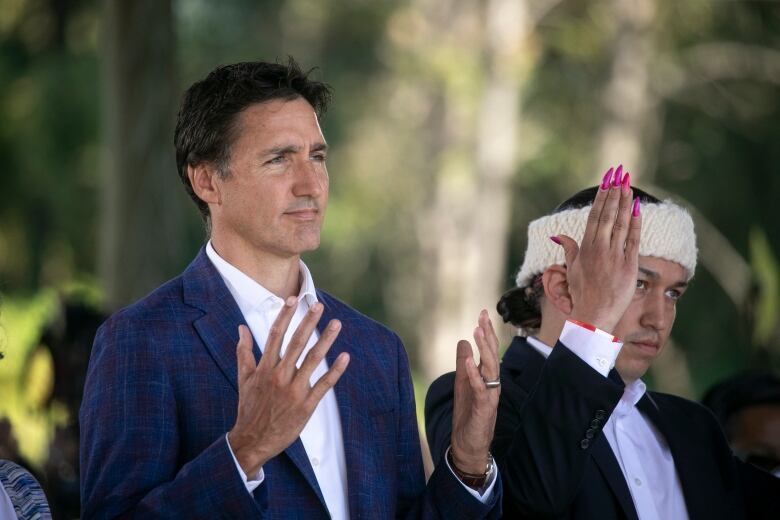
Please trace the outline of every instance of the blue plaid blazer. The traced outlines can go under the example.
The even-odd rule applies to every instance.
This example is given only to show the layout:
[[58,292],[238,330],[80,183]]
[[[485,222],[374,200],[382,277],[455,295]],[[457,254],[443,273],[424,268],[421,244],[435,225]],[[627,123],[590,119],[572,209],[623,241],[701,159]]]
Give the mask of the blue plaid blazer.
[[[94,341],[80,414],[81,434],[81,493],[83,518],[245,518],[324,519],[330,517],[300,438],[264,466],[265,480],[252,495],[246,491],[230,454],[224,435],[234,426],[238,401],[235,349],[238,325],[244,322],[242,314],[203,249],[185,272],[133,305],[114,314],[100,328]],[[342,423],[347,469],[350,518],[497,518],[500,514],[500,481],[490,503],[483,505],[468,493],[446,467],[438,467],[425,485],[410,373],[403,345],[395,334],[322,291],[317,294],[325,308],[319,328],[335,317],[342,321],[342,331],[326,358],[331,365],[340,352],[350,352],[351,363],[335,388]],[[255,344],[256,359],[261,354]]]

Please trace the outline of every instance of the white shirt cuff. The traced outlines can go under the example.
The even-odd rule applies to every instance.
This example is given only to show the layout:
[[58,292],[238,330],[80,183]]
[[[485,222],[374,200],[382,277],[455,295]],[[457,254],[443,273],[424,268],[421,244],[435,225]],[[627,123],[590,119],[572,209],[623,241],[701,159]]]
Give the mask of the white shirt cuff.
[[226,433],[225,438],[229,451],[241,478],[247,490],[247,492],[251,494],[264,480],[264,474],[262,466],[250,481],[238,462],[234,454],[227,435]]
[[[444,459],[448,469],[456,478],[461,485],[473,496],[483,504],[487,504],[492,499],[494,487],[496,482],[498,469],[494,463],[490,472],[488,475],[486,483],[481,492],[470,487],[463,483],[457,476],[450,465],[445,451],[445,455]],[[450,446],[447,451],[451,450]]]
[[623,343],[612,335],[600,329],[568,319],[564,325],[559,341],[582,360],[603,376],[606,377],[615,364],[616,359],[622,347]]

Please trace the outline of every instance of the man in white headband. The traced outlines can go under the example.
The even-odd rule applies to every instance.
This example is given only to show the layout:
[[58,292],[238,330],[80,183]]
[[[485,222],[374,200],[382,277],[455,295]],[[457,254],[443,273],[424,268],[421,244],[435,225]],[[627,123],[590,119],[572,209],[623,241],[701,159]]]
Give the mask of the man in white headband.
[[[674,321],[676,303],[685,291],[696,267],[696,239],[690,214],[673,202],[660,200],[630,186],[630,175],[620,168],[607,170],[600,186],[584,190],[560,205],[552,214],[531,222],[528,231],[528,248],[513,289],[502,297],[497,307],[505,320],[519,327],[519,333],[503,356],[501,375],[502,390],[492,450],[504,480],[504,515],[509,518],[660,519],[761,518],[779,510],[780,479],[734,458],[712,414],[698,404],[670,395],[647,391],[641,378],[665,346]],[[434,462],[441,457],[452,427],[452,374],[435,380],[426,399],[426,427]]]

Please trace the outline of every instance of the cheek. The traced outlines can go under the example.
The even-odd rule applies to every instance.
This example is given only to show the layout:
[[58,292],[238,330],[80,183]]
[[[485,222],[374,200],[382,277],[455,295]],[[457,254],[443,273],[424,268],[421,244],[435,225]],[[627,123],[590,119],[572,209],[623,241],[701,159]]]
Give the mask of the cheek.
[[615,328],[614,335],[621,339],[622,339],[629,334],[636,331],[639,326],[639,318],[641,311],[638,302],[634,301],[629,306],[623,315]]

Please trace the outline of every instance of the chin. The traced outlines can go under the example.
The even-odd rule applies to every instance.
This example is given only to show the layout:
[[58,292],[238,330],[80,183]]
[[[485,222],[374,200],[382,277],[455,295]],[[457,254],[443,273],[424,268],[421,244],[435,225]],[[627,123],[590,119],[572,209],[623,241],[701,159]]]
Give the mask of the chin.
[[642,378],[647,372],[650,366],[649,363],[639,360],[632,360],[625,363],[618,363],[615,368],[624,380],[634,380]]

